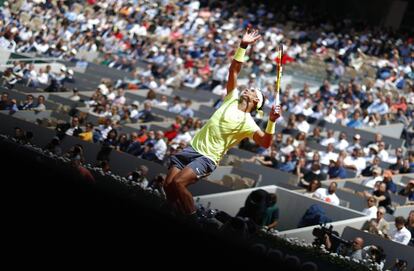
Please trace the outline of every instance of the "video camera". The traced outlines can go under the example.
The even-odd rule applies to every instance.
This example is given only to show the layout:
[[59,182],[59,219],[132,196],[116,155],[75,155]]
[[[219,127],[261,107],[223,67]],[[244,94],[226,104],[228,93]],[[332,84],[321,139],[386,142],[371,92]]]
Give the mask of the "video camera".
[[326,224],[320,224],[320,228],[314,228],[312,232],[313,236],[315,236],[314,242],[312,244],[319,247],[323,244],[325,245],[325,233],[330,239],[332,244],[331,251],[337,251],[337,248],[341,245],[345,246],[346,247],[350,247],[352,244],[352,242],[341,238],[338,232],[334,231],[333,230],[333,226],[327,227]]

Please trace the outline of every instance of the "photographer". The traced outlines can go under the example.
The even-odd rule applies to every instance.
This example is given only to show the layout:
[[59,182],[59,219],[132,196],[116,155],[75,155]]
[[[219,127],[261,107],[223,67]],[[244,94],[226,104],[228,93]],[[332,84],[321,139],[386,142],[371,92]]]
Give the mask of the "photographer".
[[386,256],[382,247],[374,245],[370,245],[363,248],[363,255],[370,258],[373,262],[378,264],[381,271],[384,267],[385,261]]
[[137,170],[130,173],[128,175],[127,179],[131,181],[132,182],[137,184],[143,188],[146,188],[148,185],[148,178],[147,180],[146,176],[148,173],[148,167],[144,166],[146,165],[141,165],[139,166],[138,166]]
[[363,250],[362,250],[364,242],[364,240],[360,237],[356,237],[352,242],[348,242],[344,240],[343,240],[337,235],[330,234],[325,234],[324,236],[325,246],[328,250],[332,251],[332,249],[334,246],[334,242],[331,238],[339,239],[340,244],[336,250],[337,253],[342,255],[344,256],[348,256],[353,259],[362,260],[364,256]]

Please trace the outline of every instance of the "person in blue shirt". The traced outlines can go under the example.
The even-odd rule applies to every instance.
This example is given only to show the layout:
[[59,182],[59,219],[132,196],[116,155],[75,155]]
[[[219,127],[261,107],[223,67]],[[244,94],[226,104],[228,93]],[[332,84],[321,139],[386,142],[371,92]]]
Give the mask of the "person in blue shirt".
[[363,124],[361,117],[360,119],[361,113],[359,110],[356,110],[353,115],[351,120],[346,124],[347,127],[356,128],[361,128]]
[[187,100],[185,101],[185,105],[184,107],[179,114],[184,117],[188,118],[192,117],[190,118],[194,117],[194,112],[191,108],[191,104],[192,104],[191,100]]
[[337,161],[331,160],[330,161],[328,172],[329,179],[334,179],[336,178],[343,179],[347,177],[346,171],[344,167],[343,166],[343,159],[339,158],[338,157]]
[[280,164],[279,165],[278,169],[287,172],[292,172],[295,168],[296,163],[293,161],[292,160],[292,156],[290,155],[285,155],[282,160]]
[[388,191],[394,193],[398,192],[397,191],[397,187],[395,183],[393,182],[392,177],[393,175],[391,170],[385,170],[383,174],[383,181],[386,185]]

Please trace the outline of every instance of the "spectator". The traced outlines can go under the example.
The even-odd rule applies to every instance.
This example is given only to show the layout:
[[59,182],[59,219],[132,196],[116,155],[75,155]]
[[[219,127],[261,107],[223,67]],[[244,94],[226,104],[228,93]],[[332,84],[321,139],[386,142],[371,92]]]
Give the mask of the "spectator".
[[414,204],[414,180],[410,180],[405,187],[400,190],[398,194],[402,196],[403,196],[407,197],[408,201],[413,202]]
[[382,182],[381,182],[377,190],[376,190],[371,194],[366,191],[364,191],[364,196],[367,198],[374,196],[377,202],[378,202],[378,206],[381,206],[385,208],[388,211],[386,212],[391,214],[395,211],[392,208],[391,203],[391,199],[389,193],[387,189],[386,183]]
[[314,197],[314,195],[315,191],[321,187],[321,182],[319,180],[315,179],[313,180],[312,180],[306,188],[306,193],[305,191],[304,195],[310,197]]
[[411,210],[407,218],[406,225],[407,230],[409,230],[411,234],[411,239],[409,244],[410,246],[414,246],[414,210]]
[[59,137],[56,136],[46,145],[45,150],[47,150],[52,153],[56,155],[61,156],[63,152],[60,146],[60,141]]
[[392,193],[396,193],[397,191],[397,187],[395,183],[393,182],[392,177],[393,176],[391,170],[385,170],[383,174],[383,181],[386,185],[387,186],[387,190]]
[[45,103],[45,97],[43,95],[39,95],[38,97],[36,106],[33,107],[33,110],[37,112],[39,112],[46,111],[46,107],[44,103]]
[[374,218],[365,222],[361,229],[361,230],[369,232],[373,234],[376,234],[380,236],[385,237],[388,233],[390,227],[388,222],[384,218],[386,211],[387,210],[383,207],[381,206],[377,208],[377,211],[376,218]]
[[400,216],[399,216],[395,218],[395,225],[396,229],[392,231],[388,237],[389,239],[393,241],[404,245],[408,245],[411,239],[411,233],[405,226],[406,221],[405,221],[404,217]]
[[79,94],[79,92],[77,88],[73,88],[72,93],[71,97],[70,95],[69,98],[69,99],[73,101],[78,102],[82,99],[81,98]]
[[30,94],[26,96],[26,100],[19,106],[19,110],[30,110],[34,108],[35,106],[34,102],[34,98],[33,95]]
[[58,136],[61,138],[63,138],[63,134],[70,136],[80,136],[78,135],[84,131],[80,128],[79,123],[80,121],[78,116],[73,116],[70,124],[68,123],[67,123],[63,125],[59,125],[57,126]]
[[185,101],[185,105],[182,109],[179,114],[184,117],[187,118],[193,118],[194,114],[194,112],[191,108],[192,103],[191,100],[187,100]]
[[382,170],[380,167],[376,166],[375,165],[372,169],[372,177],[365,180],[363,180],[361,184],[368,187],[373,188],[374,188],[374,185],[379,181],[383,182],[383,177],[381,176]]
[[343,165],[343,159],[339,157],[338,158],[336,161],[332,159],[330,160],[328,172],[329,179],[337,179],[335,178],[343,179],[347,177],[347,174],[345,169]]
[[167,146],[164,140],[164,133],[161,131],[157,131],[155,137],[155,142],[154,146],[155,154],[158,160],[158,161],[155,162],[162,163],[167,150]]
[[178,96],[175,96],[173,100],[173,104],[168,108],[168,111],[173,113],[178,114],[182,111],[181,100],[182,99]]
[[263,225],[265,229],[269,230],[274,229],[276,228],[278,224],[279,214],[279,209],[277,205],[277,196],[275,193],[271,193],[270,196],[269,206],[266,208],[264,216],[262,225]]
[[367,199],[368,207],[363,210],[362,212],[370,219],[376,218],[377,214],[376,198],[372,197],[372,196]]
[[145,102],[144,105],[144,109],[140,111],[139,111],[138,115],[138,119],[145,123],[153,121],[154,117],[151,111],[152,109],[151,103],[149,102]]
[[[80,139],[84,140],[82,141],[91,142],[92,144],[93,140],[93,127],[94,127],[92,123],[90,122],[88,122],[85,127],[85,132],[74,129],[72,134],[73,136],[73,133],[78,135]],[[72,125],[74,125],[73,122],[73,118],[72,121]]]
[[92,183],[92,184],[96,182],[94,177],[89,170],[81,165],[82,162],[81,161],[83,160],[80,155],[77,155],[73,157],[71,163],[72,167],[76,170],[76,173],[80,175],[82,181],[84,181],[88,183]]
[[149,170],[147,166],[143,165],[139,165],[136,170],[128,174],[127,179],[134,183],[138,185],[142,188],[146,188],[147,187],[149,183],[147,178],[148,172]]
[[320,188],[315,191],[314,196],[314,197],[326,202],[330,203],[334,205],[339,206],[340,201],[336,194],[335,194],[337,187],[337,183],[335,182],[331,182],[328,188],[329,189],[324,188]]

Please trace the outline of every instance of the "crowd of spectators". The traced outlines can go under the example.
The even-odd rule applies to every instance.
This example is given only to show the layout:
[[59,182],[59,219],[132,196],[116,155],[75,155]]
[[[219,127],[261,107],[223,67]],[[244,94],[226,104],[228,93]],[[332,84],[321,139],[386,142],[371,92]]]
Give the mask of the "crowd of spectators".
[[[383,215],[393,212],[390,193],[406,196],[409,203],[414,202],[414,180],[398,191],[393,179],[394,174],[414,173],[414,152],[398,147],[391,152],[379,133],[373,142],[363,144],[357,132],[350,141],[344,131],[336,135],[334,130],[323,132],[321,127],[311,125],[321,121],[340,124],[352,128],[372,127],[401,122],[404,126],[402,136],[408,149],[414,144],[414,41],[404,35],[357,26],[349,20],[321,23],[303,15],[303,11],[295,6],[286,6],[275,12],[255,3],[250,10],[224,1],[91,1],[83,3],[57,1],[56,6],[50,1],[26,1],[16,10],[12,0],[0,8],[0,47],[18,53],[29,53],[76,62],[78,52],[86,51],[99,53],[100,64],[129,73],[129,77],[117,82],[103,80],[89,100],[83,101],[89,114],[101,118],[99,123],[85,122],[79,114],[73,115],[70,122],[57,124],[57,136],[44,148],[57,155],[67,155],[85,179],[94,182],[93,177],[82,166],[82,150],[75,146],[72,152],[64,154],[58,143],[66,136],[76,136],[87,142],[101,143],[103,155],[98,163],[104,172],[111,173],[105,152],[110,149],[121,151],[168,167],[170,156],[186,147],[203,125],[203,120],[194,118],[194,110],[191,100],[183,100],[177,95],[170,104],[167,98],[172,89],[188,88],[212,92],[223,97],[215,102],[214,107],[219,106],[223,98],[228,67],[240,33],[249,26],[258,27],[264,38],[249,51],[246,65],[250,73],[245,84],[259,86],[267,97],[266,106],[270,107],[274,102],[273,79],[267,75],[275,70],[278,44],[283,44],[286,54],[282,60],[287,66],[293,62],[310,65],[310,59],[317,58],[327,64],[327,79],[315,90],[305,83],[303,88],[295,90],[288,84],[282,91],[282,109],[290,115],[277,121],[284,129],[275,136],[274,144],[268,149],[257,148],[245,140],[240,147],[256,152],[256,156],[247,160],[297,175],[298,185],[306,188],[306,195],[337,205],[341,203],[336,193],[337,183],[332,181],[327,189],[320,186],[324,180],[346,178],[347,169],[364,178],[361,183],[372,190],[361,195],[367,199],[367,208],[363,211],[369,219],[363,229],[404,244],[409,244],[414,225],[413,211],[406,220],[398,216],[395,220],[397,229],[391,233]],[[32,87],[44,86],[45,92],[63,91],[66,82],[74,82],[73,71],[64,67],[58,72],[52,72],[50,67],[36,71],[33,65],[17,62],[2,74],[3,84],[10,89],[20,83]],[[39,95],[35,103],[33,95],[27,95],[27,100],[19,103],[3,92],[0,103],[0,110],[18,111],[23,110],[45,111],[44,96]],[[155,120],[152,107],[160,107],[176,115],[175,120],[167,130],[153,130],[146,124]],[[126,177],[143,188],[150,187],[162,193],[162,176],[150,182],[146,177],[148,168],[141,166]],[[147,89],[148,93],[144,102],[127,103],[125,91]],[[142,123],[139,130],[126,134],[118,130],[124,123]],[[363,241],[356,239],[350,255],[357,258],[362,258]],[[342,80],[350,68],[358,75],[348,81]],[[327,148],[323,151],[315,151],[307,145],[312,142]],[[70,97],[71,101],[82,101],[76,88]],[[372,80],[364,80],[370,69],[376,71]],[[137,68],[137,62],[147,62],[147,68]],[[380,162],[389,164],[389,168],[380,168]],[[294,23],[288,29],[285,24],[288,20]],[[293,136],[294,129],[300,132]]]

